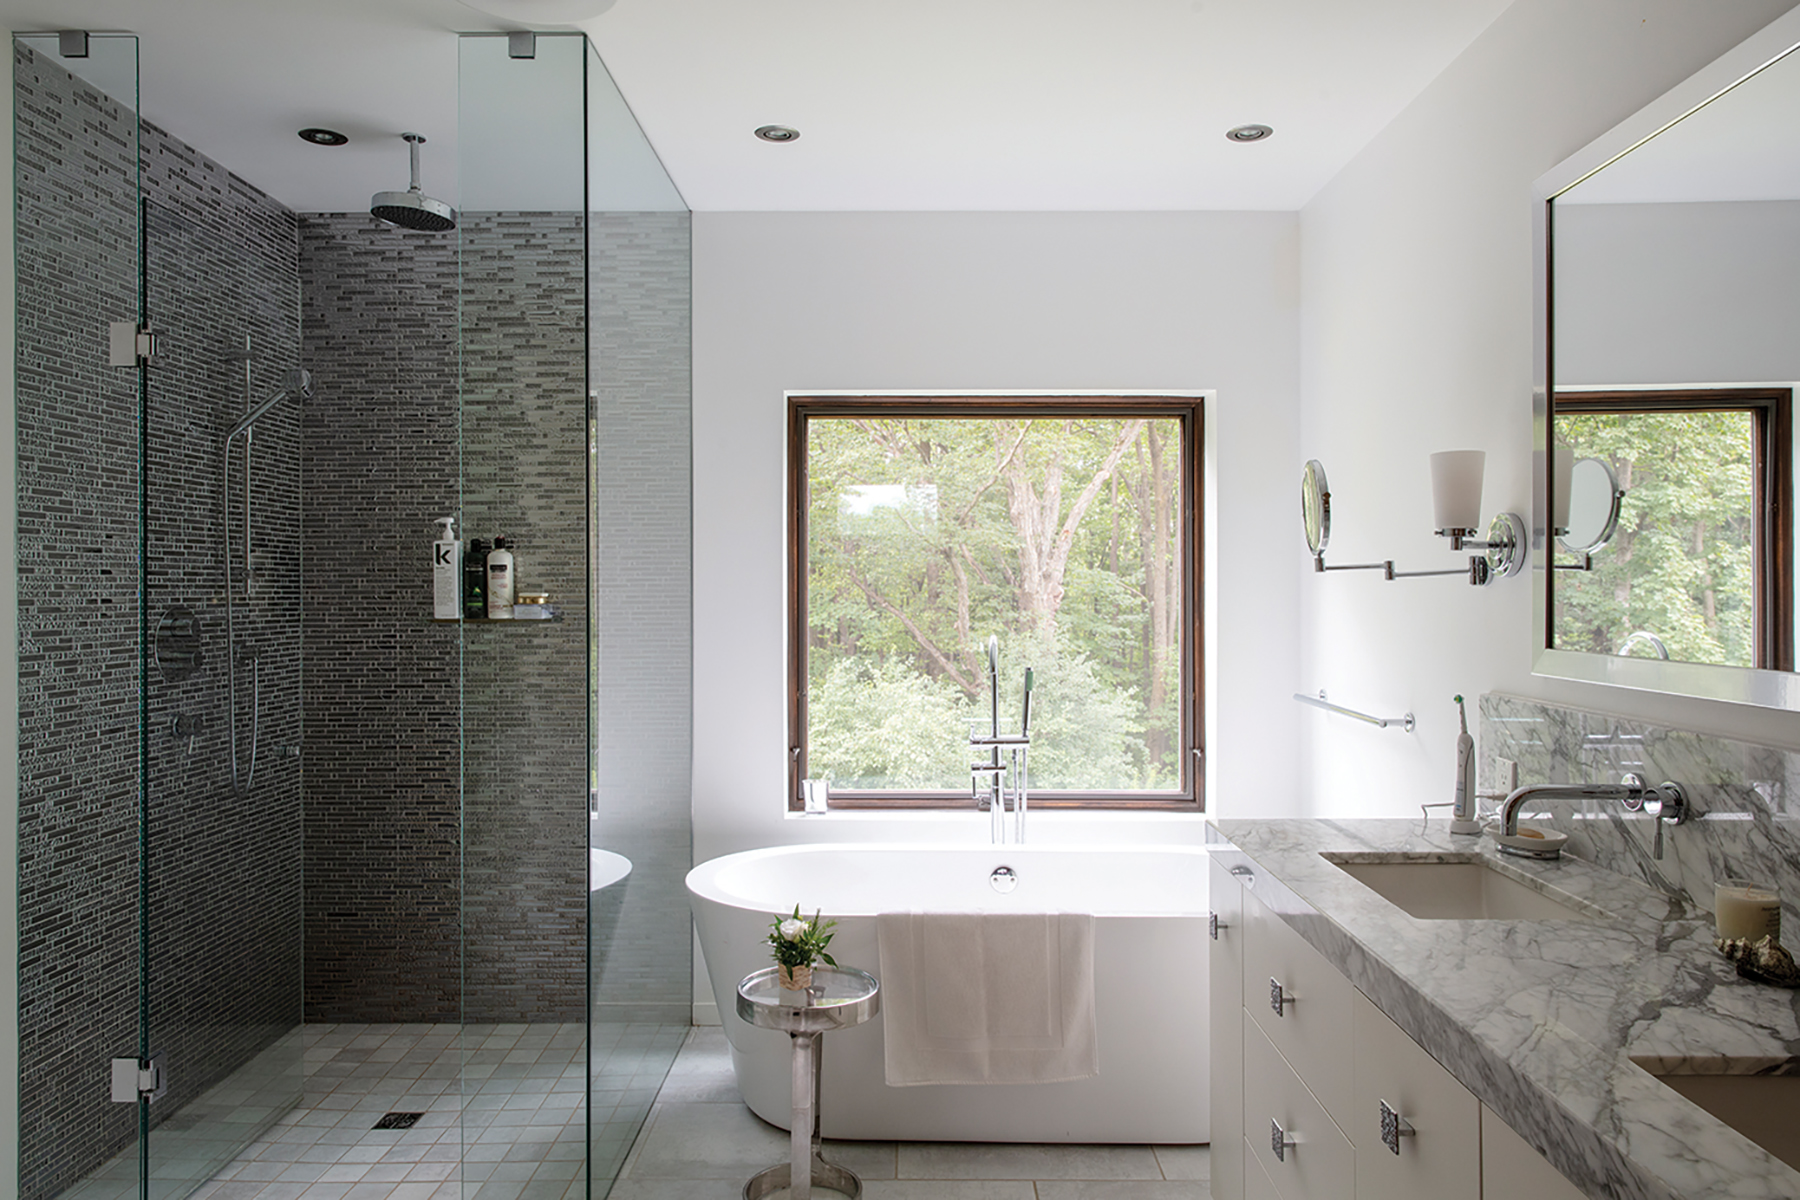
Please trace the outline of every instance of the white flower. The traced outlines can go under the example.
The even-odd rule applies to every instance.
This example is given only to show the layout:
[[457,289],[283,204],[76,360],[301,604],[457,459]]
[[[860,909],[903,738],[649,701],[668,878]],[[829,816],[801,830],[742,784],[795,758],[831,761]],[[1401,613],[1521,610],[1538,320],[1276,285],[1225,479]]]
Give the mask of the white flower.
[[784,940],[795,941],[801,939],[809,927],[807,922],[792,917],[781,921],[777,931]]

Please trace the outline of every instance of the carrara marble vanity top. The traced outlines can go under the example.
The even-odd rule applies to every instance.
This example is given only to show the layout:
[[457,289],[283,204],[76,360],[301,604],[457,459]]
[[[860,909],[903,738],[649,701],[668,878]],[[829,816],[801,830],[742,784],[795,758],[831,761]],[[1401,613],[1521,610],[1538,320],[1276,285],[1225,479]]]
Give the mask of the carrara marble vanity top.
[[[1449,835],[1446,824],[1413,820],[1225,820],[1208,828],[1216,862],[1248,869],[1250,891],[1482,1102],[1541,1151],[1562,1174],[1590,1196],[1658,1200],[1790,1200],[1800,1196],[1800,1173],[1652,1077],[1646,1065],[1663,1074],[1800,1074],[1800,1025],[1794,992],[1743,981],[1712,946],[1712,915],[1632,880],[1579,860],[1544,862],[1496,855],[1489,839]],[[1375,862],[1432,855],[1493,860],[1504,875],[1608,914],[1580,920],[1417,920],[1335,865],[1325,854]]]

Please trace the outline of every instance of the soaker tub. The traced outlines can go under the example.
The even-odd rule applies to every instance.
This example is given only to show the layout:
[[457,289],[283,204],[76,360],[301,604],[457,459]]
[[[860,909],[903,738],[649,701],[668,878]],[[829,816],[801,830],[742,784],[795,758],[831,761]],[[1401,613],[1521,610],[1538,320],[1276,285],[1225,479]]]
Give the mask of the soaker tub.
[[[822,1135],[842,1139],[1031,1142],[1195,1143],[1208,1141],[1207,856],[1202,847],[959,846],[838,844],[782,847],[731,854],[699,865],[686,877],[701,947],[731,1051],[736,1081],[749,1108],[770,1123],[786,1129],[791,1109],[790,1039],[776,1031],[749,1026],[734,1014],[737,981],[771,962],[765,938],[775,914],[819,909],[839,922],[830,950],[839,963],[879,974],[875,916],[880,912],[939,911],[1092,912],[1096,917],[1094,955],[1099,1074],[1084,1080],[1032,1085],[886,1086],[882,1017],[823,1039]],[[990,882],[990,874],[1004,864],[1016,873],[1015,889],[1003,895]]]

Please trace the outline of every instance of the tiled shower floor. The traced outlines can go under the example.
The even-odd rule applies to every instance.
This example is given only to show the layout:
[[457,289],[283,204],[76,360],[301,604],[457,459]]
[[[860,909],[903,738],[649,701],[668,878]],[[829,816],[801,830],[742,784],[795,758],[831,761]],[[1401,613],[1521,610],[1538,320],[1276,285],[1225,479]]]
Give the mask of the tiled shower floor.
[[[597,1195],[626,1155],[687,1032],[687,1027],[649,1024],[595,1024],[591,1094],[586,1030],[579,1024],[436,1025],[343,1025],[305,1027],[305,1100],[194,1195],[210,1200],[559,1200],[587,1196],[586,1158],[590,1111],[584,1100],[592,1094],[593,1152]],[[372,1125],[390,1110],[424,1114],[410,1130],[376,1130]]]

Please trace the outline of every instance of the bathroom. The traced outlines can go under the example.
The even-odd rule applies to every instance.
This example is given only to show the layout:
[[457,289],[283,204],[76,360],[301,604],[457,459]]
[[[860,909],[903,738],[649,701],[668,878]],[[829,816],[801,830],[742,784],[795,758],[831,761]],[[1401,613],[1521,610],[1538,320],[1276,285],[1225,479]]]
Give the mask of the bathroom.
[[[1293,481],[1309,456],[1331,467],[1341,550],[1435,565],[1449,556],[1428,527],[1428,453],[1464,445],[1488,451],[1487,510],[1531,508],[1531,182],[1547,169],[1780,15],[1789,4],[1664,2],[1627,8],[1524,3],[1467,6],[1455,46],[1301,194],[1263,202],[1250,192],[1200,205],[1137,179],[1058,203],[1002,186],[935,203],[905,180],[855,196],[793,185],[781,153],[813,153],[826,131],[791,113],[746,113],[718,160],[748,180],[741,197],[704,200],[705,164],[670,170],[692,215],[692,424],[676,423],[649,469],[674,483],[676,508],[638,517],[666,563],[691,564],[691,603],[682,570],[655,568],[656,601],[621,606],[675,617],[678,628],[643,634],[648,651],[627,686],[658,688],[633,737],[674,730],[655,756],[609,758],[625,787],[678,795],[682,867],[743,849],[821,841],[973,841],[986,832],[970,814],[787,816],[784,620],[784,393],[791,390],[1209,390],[1206,581],[1207,811],[1217,817],[1415,816],[1417,803],[1445,798],[1455,750],[1454,694],[1505,693],[1782,747],[1800,746],[1792,713],[1532,675],[1529,588],[1312,576],[1293,521]],[[1201,820],[1187,813],[1034,813],[1033,840],[1202,843]],[[1374,711],[1416,711],[1415,736],[1380,736],[1296,706],[1291,693],[1318,689]],[[686,954],[631,995],[717,1021],[712,990]],[[8,6],[15,32],[76,25],[156,33],[143,13]],[[630,100],[633,82],[615,60],[650,34],[623,0],[585,26]],[[393,536],[389,571],[425,570],[434,508]],[[1280,151],[1295,133],[1273,93],[1223,123],[1264,119],[1278,131],[1267,146],[1221,147],[1237,153]],[[405,186],[405,147],[395,139],[363,193]],[[450,5],[436,30],[455,57],[453,30],[514,28]],[[422,146],[425,191],[455,200],[458,175]],[[804,134],[794,146],[762,146],[745,130],[766,120],[791,120]],[[12,1129],[30,1117],[31,1095],[0,1099],[0,1122]],[[687,918],[676,869],[660,907]],[[330,715],[307,709],[306,741],[319,736]],[[145,112],[159,83],[146,45]],[[130,1045],[94,1049],[94,1079],[106,1059]],[[578,845],[585,785],[577,791],[573,838]],[[656,875],[631,853],[637,885]],[[455,320],[435,335],[454,353]],[[306,557],[331,551],[329,529]],[[304,770],[330,769],[309,751]],[[478,525],[462,536],[512,532]],[[271,727],[270,746],[295,740]]]

